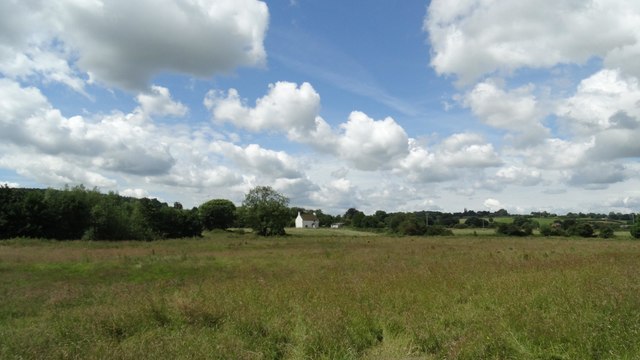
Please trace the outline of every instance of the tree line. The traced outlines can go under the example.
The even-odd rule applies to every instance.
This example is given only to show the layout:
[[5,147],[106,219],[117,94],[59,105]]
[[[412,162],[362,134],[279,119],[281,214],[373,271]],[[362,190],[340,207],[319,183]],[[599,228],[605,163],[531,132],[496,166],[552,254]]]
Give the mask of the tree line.
[[255,233],[263,236],[284,235],[284,229],[289,223],[288,199],[269,187],[257,187],[249,191],[241,207],[237,208],[231,201],[224,199],[216,199],[208,201],[198,207],[186,209],[177,201],[171,206],[156,199],[125,197],[113,192],[104,194],[95,189],[87,189],[83,186],[67,187],[61,190],[13,188],[3,185],[0,189],[0,239],[21,237],[66,240],[84,239],[89,240],[148,240],[172,238],[197,237],[202,235],[203,230],[226,229],[230,227],[252,228]]
[[112,192],[104,195],[95,189],[90,190],[80,186],[61,190],[51,189],[26,189],[3,186],[0,189],[0,238],[22,237],[56,239],[119,240],[145,240],[199,236],[202,228],[197,209],[184,210],[179,202],[171,206],[154,199],[124,197]]
[[[593,236],[610,237],[623,226],[627,226],[634,237],[640,238],[640,225],[634,222],[634,214],[596,214],[570,213],[562,217],[545,212],[537,212],[530,215],[510,215],[504,208],[494,212],[484,211],[468,211],[453,213],[434,211],[401,212],[389,213],[379,210],[369,216],[354,207],[339,215],[324,214],[321,209],[310,210],[298,207],[289,207],[289,199],[270,187],[260,186],[253,188],[246,194],[241,206],[236,207],[234,203],[225,199],[213,199],[191,209],[185,209],[178,201],[171,206],[156,199],[126,197],[112,192],[104,194],[95,189],[87,189],[83,186],[67,187],[61,190],[12,188],[0,185],[0,239],[20,237],[59,239],[114,240],[145,240],[202,236],[203,230],[238,228],[251,228],[255,234],[264,236],[285,235],[285,227],[292,227],[298,212],[314,212],[319,219],[321,226],[326,227],[336,224],[357,229],[403,235],[453,235],[452,228],[494,228],[496,233],[512,236],[530,236],[536,228],[543,236]],[[496,220],[507,216],[513,221],[505,222]],[[541,225],[538,221],[544,218],[553,220]]]

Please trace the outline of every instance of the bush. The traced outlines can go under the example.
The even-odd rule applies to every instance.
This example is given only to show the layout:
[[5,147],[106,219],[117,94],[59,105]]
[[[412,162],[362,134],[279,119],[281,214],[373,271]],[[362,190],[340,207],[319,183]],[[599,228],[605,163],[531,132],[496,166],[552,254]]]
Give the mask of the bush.
[[630,233],[633,237],[637,239],[640,238],[640,223],[635,223],[630,229]]
[[594,234],[594,230],[590,223],[582,222],[572,226],[569,230],[569,234],[573,236],[589,237],[593,237]]
[[454,235],[452,231],[451,230],[439,225],[434,225],[427,227],[425,230],[424,235],[429,236],[450,236]]
[[606,226],[602,228],[601,228],[599,232],[599,237],[602,238],[613,238],[615,235],[615,233],[612,227],[610,226]]
[[489,227],[490,223],[486,220],[481,218],[472,216],[472,217],[467,218],[464,223],[466,225],[469,227],[476,228],[484,228]]
[[542,225],[540,229],[540,232],[542,236],[566,236],[566,232],[559,226]]
[[518,226],[514,224],[500,223],[496,229],[496,233],[498,234],[510,236],[528,236],[532,234],[532,227],[529,226],[523,227]]

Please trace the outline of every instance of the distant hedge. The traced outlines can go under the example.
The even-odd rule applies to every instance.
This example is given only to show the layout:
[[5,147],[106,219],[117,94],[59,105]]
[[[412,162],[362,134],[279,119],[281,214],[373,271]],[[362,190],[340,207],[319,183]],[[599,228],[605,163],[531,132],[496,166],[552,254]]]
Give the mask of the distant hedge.
[[41,238],[65,240],[81,239],[96,240],[145,240],[200,236],[202,232],[202,226],[197,209],[185,210],[180,206],[171,207],[155,199],[139,199],[124,197],[114,193],[103,194],[96,190],[89,190],[81,186],[61,190],[10,188],[6,186],[0,186],[0,239],[19,237]]

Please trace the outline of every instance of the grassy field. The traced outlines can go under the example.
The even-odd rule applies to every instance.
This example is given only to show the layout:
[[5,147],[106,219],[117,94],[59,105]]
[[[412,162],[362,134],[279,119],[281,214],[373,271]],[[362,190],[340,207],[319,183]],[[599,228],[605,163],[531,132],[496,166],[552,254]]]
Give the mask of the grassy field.
[[13,240],[0,242],[0,359],[141,359],[519,359],[638,359],[640,355],[640,242],[624,239],[602,241],[560,238],[501,238],[488,235],[434,238],[390,237],[340,230],[291,230],[292,236],[264,240],[250,234],[212,233],[201,239],[148,242],[68,242]]

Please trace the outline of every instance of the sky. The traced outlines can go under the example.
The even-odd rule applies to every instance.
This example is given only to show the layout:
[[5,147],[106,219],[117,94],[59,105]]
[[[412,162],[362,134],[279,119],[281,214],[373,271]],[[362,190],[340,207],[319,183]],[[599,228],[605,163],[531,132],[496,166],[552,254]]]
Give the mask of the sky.
[[366,213],[429,210],[448,211],[505,209],[512,213],[548,212],[639,212],[640,203],[640,2],[633,0],[406,0],[400,1],[266,0],[10,0],[0,2],[0,183],[15,187],[59,187],[79,185],[136,197],[148,197],[192,207],[214,198],[228,199],[240,205],[246,193],[255,186],[270,186],[290,198],[290,205],[340,214],[352,206]]

